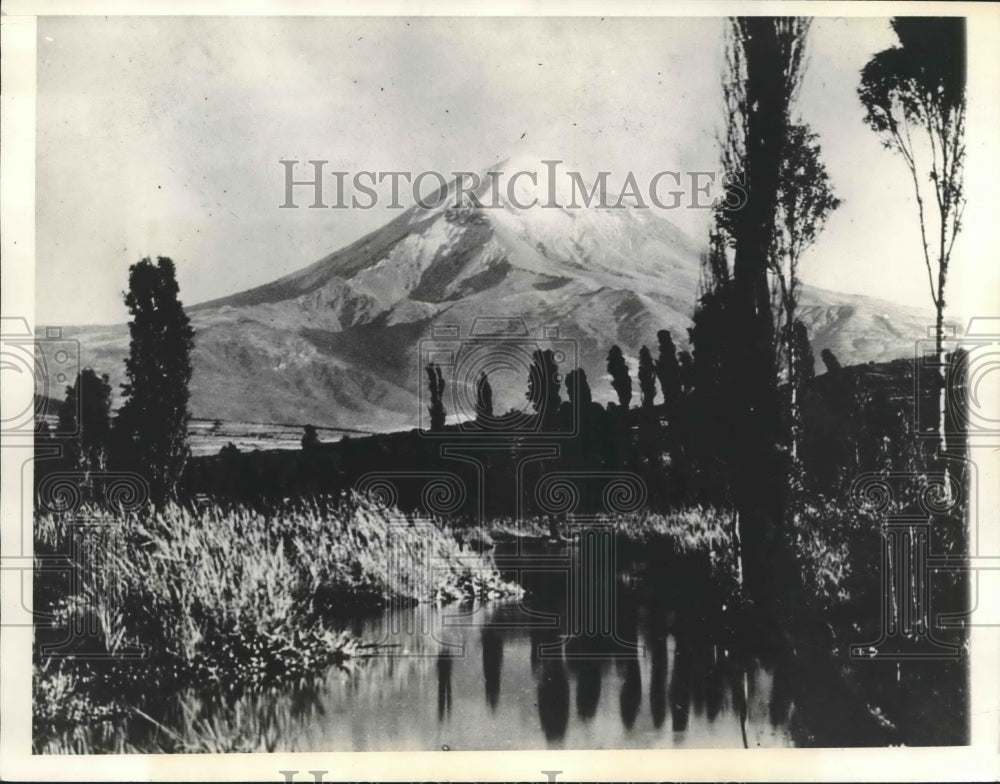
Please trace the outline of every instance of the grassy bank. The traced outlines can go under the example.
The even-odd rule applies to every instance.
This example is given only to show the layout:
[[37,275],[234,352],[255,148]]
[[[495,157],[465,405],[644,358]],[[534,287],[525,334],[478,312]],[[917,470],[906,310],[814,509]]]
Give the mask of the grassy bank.
[[[565,539],[572,538],[574,531],[593,526],[602,527],[609,526],[614,531],[618,547],[625,549],[626,557],[638,553],[649,554],[664,550],[679,555],[706,559],[712,576],[730,576],[734,575],[735,559],[733,555],[732,517],[729,512],[711,507],[690,507],[665,514],[646,511],[627,514],[588,516],[576,522],[571,515],[560,521],[556,526],[559,536]],[[486,545],[519,538],[542,539],[549,538],[552,532],[548,518],[532,517],[522,521],[503,519],[491,521],[486,527]],[[477,542],[478,531],[468,536],[471,542]]]
[[[35,743],[39,750],[58,737],[63,746],[87,745],[79,733],[82,726],[113,722],[140,709],[138,695],[192,685],[230,691],[308,677],[321,669],[365,655],[366,645],[342,630],[344,614],[397,602],[470,602],[515,596],[521,589],[502,580],[488,557],[468,549],[441,525],[412,519],[360,496],[351,496],[332,509],[301,505],[266,516],[244,508],[195,512],[174,505],[152,515],[118,515],[100,507],[78,511],[72,519],[45,515],[36,521],[36,558],[71,553],[76,573],[36,571],[35,608],[54,614],[53,629],[36,629],[35,706]],[[86,630],[59,648],[60,659],[41,656],[40,646],[63,637],[67,628]]]

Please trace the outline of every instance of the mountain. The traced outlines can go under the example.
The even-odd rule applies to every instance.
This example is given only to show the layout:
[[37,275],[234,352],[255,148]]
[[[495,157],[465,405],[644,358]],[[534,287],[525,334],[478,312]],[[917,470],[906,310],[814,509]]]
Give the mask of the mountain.
[[[456,345],[467,339],[474,323],[489,329],[506,323],[488,317],[520,318],[543,348],[545,327],[558,327],[558,340],[571,341],[599,402],[613,398],[604,363],[608,348],[617,342],[628,357],[634,378],[640,345],[655,347],[657,329],[669,329],[683,346],[699,284],[701,246],[656,213],[636,207],[618,209],[514,208],[505,197],[497,205],[479,206],[466,194],[455,200],[452,183],[438,208],[411,207],[380,229],[297,272],[256,288],[187,308],[196,331],[191,405],[195,416],[211,419],[314,424],[380,430],[416,427],[420,419],[420,353],[436,324],[457,325]],[[829,347],[844,365],[912,356],[914,341],[925,336],[931,313],[855,295],[847,295],[803,286],[800,307],[817,355]],[[120,326],[64,328],[64,335],[80,340],[82,362],[110,374],[116,389],[127,348],[127,328]],[[498,412],[524,405],[527,373],[521,358],[510,359],[510,348],[520,340],[509,335],[479,367],[489,369]]]

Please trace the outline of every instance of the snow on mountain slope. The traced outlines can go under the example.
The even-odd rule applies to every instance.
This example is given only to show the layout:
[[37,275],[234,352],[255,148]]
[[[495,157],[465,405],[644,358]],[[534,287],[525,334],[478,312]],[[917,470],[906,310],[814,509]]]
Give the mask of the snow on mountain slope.
[[[196,333],[192,405],[195,416],[244,421],[295,422],[379,430],[414,427],[419,421],[419,344],[435,323],[456,324],[464,337],[478,316],[520,316],[536,337],[544,326],[558,325],[561,338],[575,340],[597,401],[613,396],[605,374],[605,357],[611,344],[620,344],[634,370],[640,345],[655,347],[657,329],[671,329],[676,342],[684,345],[698,287],[700,247],[668,221],[645,209],[514,208],[504,199],[499,207],[476,207],[467,194],[459,205],[453,198],[434,208],[411,207],[377,231],[299,271],[262,286],[188,308]],[[925,335],[930,313],[865,298],[803,287],[802,317],[810,331],[816,356],[829,346],[844,365],[912,355],[914,341]],[[127,351],[127,330],[123,326],[66,328],[66,335],[80,339],[84,361],[121,382],[121,361]],[[496,390],[498,401],[523,401],[526,379],[515,389]]]

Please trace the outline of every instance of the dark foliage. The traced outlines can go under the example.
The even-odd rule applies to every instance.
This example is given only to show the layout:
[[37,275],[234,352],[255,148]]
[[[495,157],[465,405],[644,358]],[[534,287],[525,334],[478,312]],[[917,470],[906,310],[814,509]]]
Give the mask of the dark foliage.
[[752,197],[735,213],[729,230],[734,250],[732,296],[726,309],[727,383],[738,379],[740,394],[728,397],[729,429],[726,434],[731,490],[740,519],[744,576],[749,595],[772,617],[776,600],[787,592],[789,567],[784,532],[788,469],[781,451],[781,409],[777,386],[773,315],[768,273],[776,229],[781,171],[789,133],[791,107],[800,82],[809,19],[789,17],[740,17],[730,20],[726,72],[723,85],[728,117],[723,162],[728,170],[742,173],[752,189]]
[[308,424],[304,426],[304,433],[301,440],[302,450],[311,450],[316,448],[320,443],[316,427]]
[[476,384],[476,414],[478,419],[490,419],[493,415],[493,392],[487,375],[484,371],[478,378]]
[[796,320],[793,325],[792,344],[794,348],[794,354],[797,366],[795,371],[794,377],[800,385],[807,383],[815,376],[815,361],[813,352],[806,327],[800,320]]
[[673,447],[677,497],[693,502],[727,504],[731,502],[731,474],[735,471],[733,433],[737,424],[738,399],[742,392],[730,333],[736,312],[736,292],[721,242],[713,238],[710,251],[703,261],[702,290],[688,331],[692,351],[686,372],[686,386],[675,428]]
[[616,345],[611,347],[607,357],[607,371],[612,379],[612,386],[618,398],[620,409],[628,410],[632,397],[632,383],[628,366],[620,347]]
[[553,428],[558,417],[561,400],[558,367],[551,349],[535,350],[532,355],[532,362],[527,380],[528,386],[526,397],[541,421],[541,427],[548,431]]
[[111,392],[108,375],[99,376],[92,368],[85,368],[78,374],[74,384],[66,388],[66,397],[59,411],[59,433],[71,434],[64,442],[67,461],[74,469],[87,473],[105,470],[107,462],[111,430]]
[[641,406],[644,408],[651,408],[654,404],[654,400],[656,393],[656,377],[653,360],[650,351],[646,346],[642,346],[639,355],[639,362],[638,377],[640,386],[641,398]]
[[659,382],[664,405],[668,416],[668,420],[672,420],[682,396],[681,371],[676,349],[670,331],[660,329],[657,333],[658,347],[658,355],[655,365],[656,376]]
[[436,432],[443,430],[446,420],[446,413],[443,403],[443,395],[445,387],[445,383],[441,369],[436,363],[431,362],[426,367],[429,395],[428,411],[430,416],[430,430]]
[[179,299],[174,264],[169,258],[159,257],[155,264],[147,257],[129,268],[129,291],[123,296],[131,317],[129,324],[130,348],[125,363],[126,383],[122,385],[124,402],[118,414],[115,427],[117,459],[123,466],[143,472],[149,483],[151,499],[158,504],[173,496],[189,455],[187,436],[190,413],[188,409],[194,331]]
[[831,350],[826,348],[821,351],[821,359],[825,366],[828,373],[832,374],[836,374],[842,369],[839,361]]
[[592,404],[592,392],[587,379],[584,369],[577,369],[568,372],[565,382],[568,396],[571,404],[581,410],[589,410]]

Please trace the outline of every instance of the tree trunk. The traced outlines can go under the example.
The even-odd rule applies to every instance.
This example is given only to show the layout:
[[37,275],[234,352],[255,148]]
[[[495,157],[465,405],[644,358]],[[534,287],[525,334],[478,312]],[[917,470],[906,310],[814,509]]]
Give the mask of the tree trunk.
[[785,340],[787,348],[788,380],[790,395],[789,411],[790,423],[790,452],[793,463],[797,461],[798,451],[799,431],[798,386],[799,382],[797,368],[797,360],[792,322],[795,313],[789,308],[788,321]]
[[946,456],[948,447],[947,438],[947,414],[948,354],[945,349],[944,338],[944,323],[943,301],[939,300],[936,311],[936,348],[937,370],[939,376],[938,405],[938,455],[943,476],[943,492],[947,501],[951,501],[951,491]]
[[939,303],[936,312],[936,355],[939,376],[938,413],[938,450],[942,457],[947,450],[947,442],[946,438],[947,430],[946,418],[947,396],[947,355],[944,345],[943,310]]
[[733,379],[739,384],[737,427],[732,436],[735,455],[733,490],[741,528],[744,578],[748,593],[765,606],[775,597],[775,583],[784,509],[784,477],[775,451],[779,432],[779,408],[773,342],[774,330],[767,270],[777,196],[779,169],[786,130],[788,97],[775,87],[784,81],[784,65],[774,18],[754,17],[744,20],[747,74],[746,85],[747,106],[746,167],[753,194],[740,217],[734,257],[735,318],[730,327],[735,363]]

